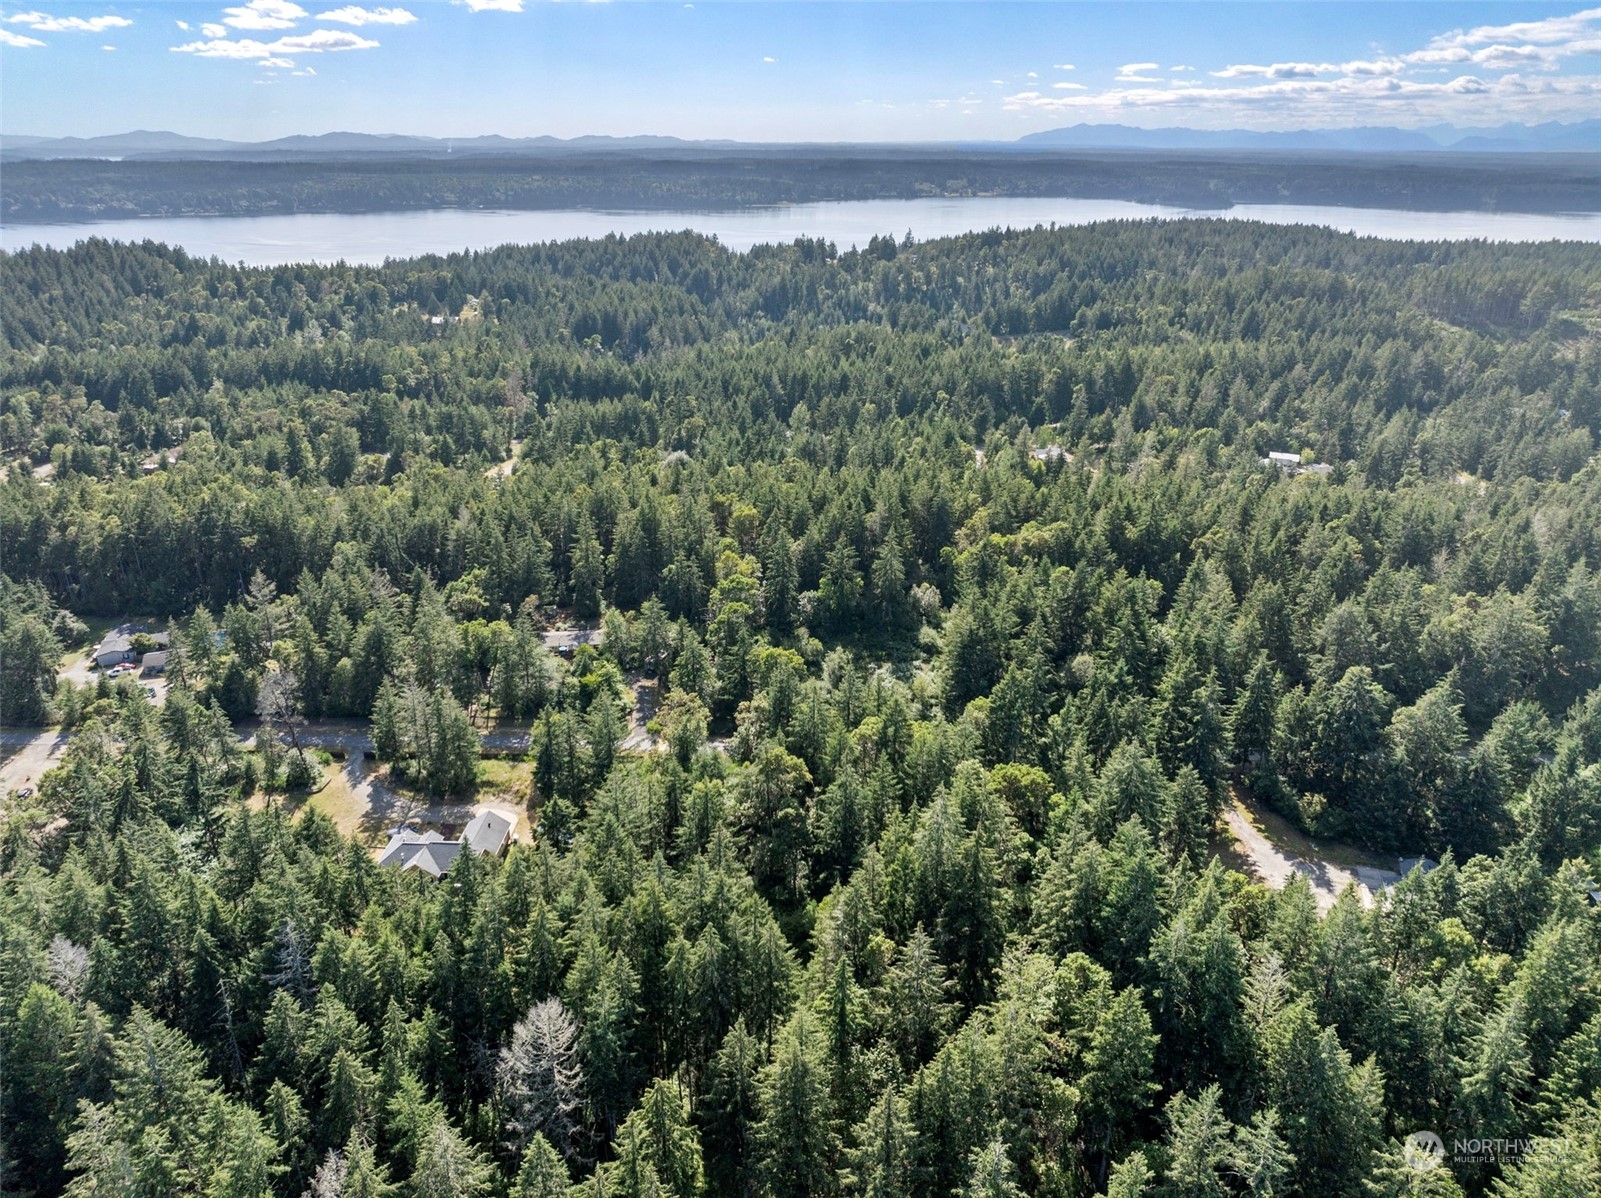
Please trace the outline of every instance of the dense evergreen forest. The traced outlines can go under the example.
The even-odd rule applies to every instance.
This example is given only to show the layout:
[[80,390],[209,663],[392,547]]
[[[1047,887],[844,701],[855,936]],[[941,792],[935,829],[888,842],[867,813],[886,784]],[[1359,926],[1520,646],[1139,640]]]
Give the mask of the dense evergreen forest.
[[[0,255],[0,693],[6,724],[60,724],[71,745],[34,795],[0,799],[0,1190],[17,1195],[1008,1198],[1017,1195],[1594,1198],[1601,1182],[1601,318],[1601,246],[1381,243],[1308,228],[1153,222],[872,243],[858,253],[811,241],[735,254],[689,233],[522,248],[360,267],[237,268],[148,242]],[[270,734],[334,716],[370,722],[377,757],[419,794],[470,795],[486,717],[531,727],[526,796],[535,834],[499,858],[463,853],[441,881],[388,869],[301,797],[322,765]],[[1274,809],[1316,839],[1438,861],[1364,903],[1353,889],[1322,913],[1304,877],[1273,890],[1220,860],[1220,815],[1239,798]],[[57,662],[93,622],[139,615],[174,621],[165,704],[128,685],[57,683]],[[656,752],[620,750],[630,694],[654,685]],[[540,633],[575,618],[605,638],[559,657]],[[1424,1129],[1444,1140],[1439,1166],[1403,1146]],[[267,721],[248,753],[232,723]]]
[[9,223],[78,221],[195,214],[255,215],[306,212],[367,212],[438,208],[539,209],[579,207],[719,209],[813,201],[997,195],[1111,198],[1217,210],[1238,203],[1330,204],[1439,211],[1565,212],[1594,210],[1601,187],[1601,156],[1580,154],[1366,155],[1304,152],[931,150],[833,147],[742,147],[737,150],[562,151],[541,155],[462,155],[434,158],[374,154],[353,158],[285,154],[270,162],[223,154],[199,160],[8,161],[0,181],[0,218]]

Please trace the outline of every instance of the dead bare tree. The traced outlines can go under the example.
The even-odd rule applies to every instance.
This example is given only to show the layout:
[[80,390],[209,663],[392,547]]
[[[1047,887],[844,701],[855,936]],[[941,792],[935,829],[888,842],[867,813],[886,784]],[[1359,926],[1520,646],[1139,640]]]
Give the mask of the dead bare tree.
[[578,1023],[559,998],[551,997],[534,1004],[515,1026],[510,1043],[501,1051],[497,1074],[500,1097],[507,1114],[508,1144],[518,1157],[537,1132],[570,1158],[577,1155],[578,1119],[583,1076],[577,1052]]

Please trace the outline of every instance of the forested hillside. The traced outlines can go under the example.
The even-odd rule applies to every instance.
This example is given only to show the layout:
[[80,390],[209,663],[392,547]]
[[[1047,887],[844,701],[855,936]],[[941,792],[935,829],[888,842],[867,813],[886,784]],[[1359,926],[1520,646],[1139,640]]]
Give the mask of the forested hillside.
[[1594,154],[1351,154],[1313,151],[983,150],[949,147],[744,146],[500,154],[459,153],[430,158],[407,152],[347,156],[289,151],[209,155],[193,149],[171,160],[132,157],[43,161],[7,159],[0,183],[0,216],[9,224],[204,214],[250,215],[319,212],[373,212],[423,209],[682,208],[701,210],[825,201],[990,195],[1110,198],[1217,209],[1240,203],[1334,204],[1433,211],[1569,212],[1594,210],[1601,183],[1601,163]]
[[[1002,1198],[1021,1195],[1591,1198],[1601,1181],[1601,246],[1391,243],[1235,222],[1152,222],[837,247],[812,241],[736,254],[687,233],[349,266],[244,270],[149,243],[0,255],[0,700],[7,725],[59,723],[71,746],[33,796],[0,795],[0,1190],[43,1195]],[[387,869],[301,798],[319,767],[266,732],[245,752],[232,724],[259,716],[290,733],[304,720],[369,720],[377,758],[419,795],[471,795],[486,721],[531,726],[527,800],[535,835],[500,858],[463,853],[442,880]],[[1314,839],[1436,861],[1365,904],[1353,890],[1322,915],[1304,879],[1273,890],[1223,864],[1219,817],[1238,796],[1273,808]],[[90,620],[173,620],[165,704],[130,686],[57,682],[57,662]],[[652,753],[620,749],[631,693],[648,682],[659,696]],[[540,633],[576,619],[604,639],[559,657]],[[1442,1137],[1446,1161],[1426,1169],[1401,1146],[1422,1129]]]

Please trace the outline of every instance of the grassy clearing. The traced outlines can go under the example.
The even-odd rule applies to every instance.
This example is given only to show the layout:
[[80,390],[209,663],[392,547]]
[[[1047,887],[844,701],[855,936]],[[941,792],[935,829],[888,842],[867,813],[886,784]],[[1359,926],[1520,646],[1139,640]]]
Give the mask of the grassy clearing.
[[355,792],[349,774],[338,763],[325,768],[326,785],[308,797],[304,805],[328,817],[343,835],[355,836],[366,844],[375,844],[380,837],[375,837],[364,819],[368,811],[367,800]]
[[520,802],[525,800],[529,792],[532,775],[532,763],[511,758],[485,758],[479,762],[476,792],[478,798],[505,797],[513,798]]

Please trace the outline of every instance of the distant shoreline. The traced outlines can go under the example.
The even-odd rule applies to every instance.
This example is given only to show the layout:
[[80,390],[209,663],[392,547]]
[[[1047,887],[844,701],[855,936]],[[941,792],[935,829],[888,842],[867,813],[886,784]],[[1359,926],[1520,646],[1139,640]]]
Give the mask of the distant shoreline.
[[871,154],[834,149],[777,154],[644,151],[529,156],[304,158],[284,161],[194,160],[8,160],[0,180],[0,221],[9,226],[172,217],[469,210],[734,211],[801,203],[890,199],[1004,197],[1118,200],[1221,213],[1241,204],[1282,204],[1445,212],[1559,213],[1592,211],[1601,192],[1601,154],[1439,154],[1206,151],[938,152],[887,149]]
[[1601,243],[1601,212],[1569,214],[1456,212],[1442,213],[1334,206],[1238,205],[1219,213],[1121,201],[1030,197],[933,198],[826,202],[717,210],[662,210],[570,209],[521,211],[460,208],[367,213],[303,213],[284,215],[151,217],[125,221],[13,225],[0,228],[0,248],[20,253],[36,245],[61,250],[91,239],[157,242],[180,248],[192,257],[264,267],[337,262],[372,265],[429,254],[442,256],[520,246],[688,232],[715,239],[725,249],[741,254],[760,245],[786,245],[800,240],[833,244],[839,252],[870,248],[886,237],[898,241],[908,232],[921,244],[998,229],[1023,230],[1044,226],[1077,227],[1114,223],[1252,221],[1265,225],[1289,225],[1394,242]]

